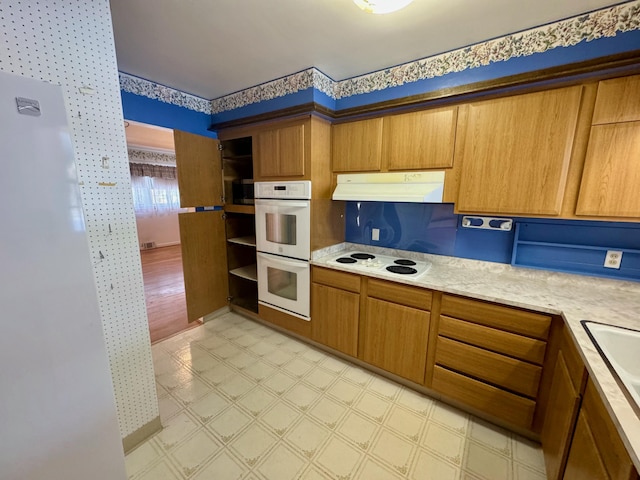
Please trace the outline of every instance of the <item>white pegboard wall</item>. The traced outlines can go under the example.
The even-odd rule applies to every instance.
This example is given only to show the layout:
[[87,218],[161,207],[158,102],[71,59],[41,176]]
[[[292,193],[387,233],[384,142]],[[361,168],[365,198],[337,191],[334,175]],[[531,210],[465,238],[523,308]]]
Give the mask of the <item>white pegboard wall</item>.
[[[130,183],[128,160],[110,11],[108,0],[1,0],[0,5],[0,70],[62,85],[69,118],[98,296],[104,334],[112,375],[121,435],[126,437],[158,416],[158,409],[144,295],[144,291]],[[89,95],[80,92],[80,87],[90,87],[94,93]],[[103,157],[107,157],[108,168],[103,168]]]

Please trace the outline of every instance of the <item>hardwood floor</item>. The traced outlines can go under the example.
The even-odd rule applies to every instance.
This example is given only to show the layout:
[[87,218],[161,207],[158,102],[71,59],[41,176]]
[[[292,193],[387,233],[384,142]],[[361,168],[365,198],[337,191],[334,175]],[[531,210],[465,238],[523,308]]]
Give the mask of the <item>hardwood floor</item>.
[[171,246],[141,251],[141,257],[145,294],[151,341],[153,343],[177,333],[200,324],[198,321],[188,324],[187,319],[182,263],[181,249],[180,245]]

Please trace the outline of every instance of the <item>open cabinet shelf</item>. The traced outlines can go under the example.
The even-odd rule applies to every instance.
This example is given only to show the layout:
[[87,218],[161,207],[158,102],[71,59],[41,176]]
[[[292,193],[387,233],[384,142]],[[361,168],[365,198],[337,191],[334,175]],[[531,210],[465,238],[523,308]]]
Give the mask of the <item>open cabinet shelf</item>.
[[255,205],[230,204],[226,204],[224,207],[225,212],[231,213],[235,213],[253,215],[255,214]]
[[257,282],[257,264],[252,264],[246,266],[237,268],[229,271],[230,274],[255,282]]
[[239,245],[254,247],[256,247],[256,239],[255,235],[251,236],[246,236],[231,238],[227,238],[227,242]]

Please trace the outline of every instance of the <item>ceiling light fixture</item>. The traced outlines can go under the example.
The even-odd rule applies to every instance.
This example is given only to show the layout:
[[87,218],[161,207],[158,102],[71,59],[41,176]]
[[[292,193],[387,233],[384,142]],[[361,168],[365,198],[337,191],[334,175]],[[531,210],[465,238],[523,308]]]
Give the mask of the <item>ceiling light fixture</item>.
[[367,13],[382,14],[392,13],[405,7],[410,4],[414,0],[352,0],[356,5]]

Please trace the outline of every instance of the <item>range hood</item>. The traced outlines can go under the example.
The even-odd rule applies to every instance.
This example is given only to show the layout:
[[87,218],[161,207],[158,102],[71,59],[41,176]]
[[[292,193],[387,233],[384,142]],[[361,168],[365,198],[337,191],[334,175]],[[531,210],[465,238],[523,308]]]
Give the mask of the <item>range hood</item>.
[[418,172],[371,173],[355,174],[338,174],[337,179],[337,186],[332,196],[333,200],[361,201],[400,202],[425,203],[442,203],[444,180],[445,175],[444,171],[423,171]]

